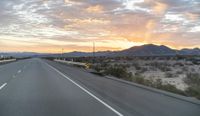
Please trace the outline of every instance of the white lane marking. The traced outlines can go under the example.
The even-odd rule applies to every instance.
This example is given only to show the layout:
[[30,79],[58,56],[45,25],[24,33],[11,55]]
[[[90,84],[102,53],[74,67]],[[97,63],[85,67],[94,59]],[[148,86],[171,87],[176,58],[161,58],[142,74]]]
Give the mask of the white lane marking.
[[18,74],[21,73],[21,70],[18,70],[17,74],[18,72]]
[[51,68],[53,69],[62,76],[64,77],[77,86],[92,97],[101,103],[115,113],[119,116],[123,116],[123,114],[122,114],[113,108],[102,100],[90,92],[80,85],[78,84],[74,81],[58,70],[52,66],[46,63],[45,64],[47,65]]
[[4,83],[4,84],[0,86],[0,90],[4,88],[7,84],[8,83]]

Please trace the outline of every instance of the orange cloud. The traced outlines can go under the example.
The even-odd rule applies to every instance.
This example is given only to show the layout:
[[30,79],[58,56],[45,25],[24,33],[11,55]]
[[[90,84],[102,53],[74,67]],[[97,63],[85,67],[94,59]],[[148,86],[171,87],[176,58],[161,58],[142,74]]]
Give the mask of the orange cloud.
[[98,5],[94,5],[96,6],[91,6],[87,8],[86,9],[87,12],[92,13],[102,13],[104,8],[102,7],[104,6]]
[[157,14],[164,14],[168,7],[168,5],[164,3],[159,2],[155,2],[155,6],[153,8],[153,12]]
[[185,12],[186,17],[190,20],[194,21],[198,20],[199,16],[198,14],[192,13],[187,12],[186,14]]

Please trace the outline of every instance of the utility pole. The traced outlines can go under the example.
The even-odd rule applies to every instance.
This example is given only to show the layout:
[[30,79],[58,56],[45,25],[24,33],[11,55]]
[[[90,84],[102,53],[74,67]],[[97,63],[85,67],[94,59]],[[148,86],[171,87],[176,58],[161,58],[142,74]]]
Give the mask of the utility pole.
[[63,57],[63,51],[64,49],[62,47],[61,54],[61,60]]
[[93,65],[95,62],[95,42],[93,42]]

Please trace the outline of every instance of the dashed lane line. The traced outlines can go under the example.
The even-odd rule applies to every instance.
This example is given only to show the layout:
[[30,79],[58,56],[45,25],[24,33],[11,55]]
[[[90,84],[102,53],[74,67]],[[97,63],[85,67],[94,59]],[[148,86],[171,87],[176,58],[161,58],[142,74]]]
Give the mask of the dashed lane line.
[[18,74],[22,72],[22,70],[18,70],[17,74],[18,72]]
[[0,90],[4,88],[7,84],[8,83],[4,83],[4,84],[0,86]]

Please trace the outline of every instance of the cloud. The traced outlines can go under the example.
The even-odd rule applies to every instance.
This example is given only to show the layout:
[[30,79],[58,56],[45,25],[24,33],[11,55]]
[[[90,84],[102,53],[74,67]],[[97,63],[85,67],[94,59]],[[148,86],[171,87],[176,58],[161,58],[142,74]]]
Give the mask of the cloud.
[[[149,43],[164,44],[178,48],[185,47],[199,46],[200,38],[199,40],[200,22],[200,4],[199,0],[0,0],[0,36],[1,46],[7,46],[8,50],[10,48],[8,43],[12,43],[15,44],[15,48],[22,50],[27,46],[34,48],[34,47],[43,46],[46,52],[48,48],[54,51],[59,51],[59,46],[71,46],[69,51],[73,49],[76,50],[77,44],[83,48],[86,51],[90,50],[91,42],[95,41],[99,47],[99,50],[116,49],[124,49],[138,44],[139,45]],[[41,47],[41,50],[37,49],[39,51],[43,51]]]
[[89,6],[86,10],[87,12],[92,13],[102,13],[104,8],[102,8],[104,7],[100,5],[97,5],[93,6]]
[[161,14],[165,13],[168,7],[168,5],[164,3],[159,2],[155,2],[155,6],[153,6],[153,11],[157,14]]

